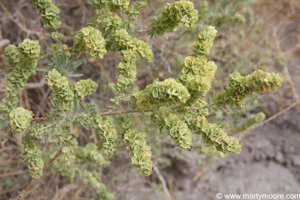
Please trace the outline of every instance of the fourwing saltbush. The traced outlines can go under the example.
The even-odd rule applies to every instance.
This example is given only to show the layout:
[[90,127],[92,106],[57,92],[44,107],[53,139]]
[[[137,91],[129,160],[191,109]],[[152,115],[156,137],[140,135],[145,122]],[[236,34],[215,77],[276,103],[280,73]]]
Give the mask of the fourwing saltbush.
[[[245,106],[245,98],[254,94],[259,94],[274,90],[281,85],[282,79],[278,74],[265,72],[258,70],[247,76],[242,76],[237,71],[229,75],[228,86],[212,98],[206,98],[218,69],[214,61],[207,61],[217,33],[215,26],[204,26],[194,42],[192,48],[193,53],[183,59],[179,76],[166,79],[161,81],[157,79],[143,90],[131,92],[131,86],[135,84],[136,79],[137,57],[147,62],[152,62],[154,55],[149,45],[145,42],[136,38],[133,33],[134,23],[143,7],[147,6],[146,2],[142,0],[132,3],[128,0],[93,0],[91,4],[96,14],[94,18],[88,21],[88,26],[76,32],[73,47],[68,47],[59,40],[64,36],[56,30],[62,25],[59,19],[59,9],[49,0],[33,0],[34,7],[40,12],[44,26],[48,28],[50,34],[58,43],[51,45],[51,51],[40,57],[40,46],[38,41],[26,39],[17,46],[10,45],[4,50],[9,69],[6,78],[8,84],[4,91],[9,95],[0,103],[1,118],[21,142],[20,144],[28,163],[28,168],[33,180],[43,176],[43,172],[49,168],[54,173],[58,173],[72,180],[77,177],[95,189],[99,198],[104,199],[113,199],[112,194],[108,192],[106,186],[95,177],[92,170],[85,168],[84,163],[91,163],[95,168],[107,165],[107,159],[115,155],[122,140],[130,153],[132,164],[137,168],[141,175],[150,175],[152,171],[151,149],[147,142],[147,133],[138,127],[139,118],[130,114],[151,113],[151,121],[161,130],[165,130],[177,146],[184,149],[191,149],[193,134],[200,135],[202,142],[221,154],[230,153],[240,153],[241,146],[238,140],[228,134],[216,123],[209,123],[208,117],[211,109],[220,110],[224,104],[229,105],[234,109]],[[119,75],[117,83],[111,85],[117,96],[111,101],[117,106],[123,102],[130,103],[127,110],[114,110],[108,107],[105,113],[97,113],[96,105],[83,105],[82,98],[96,91],[98,84],[90,79],[85,79],[75,82],[71,77],[79,77],[81,74],[73,74],[73,70],[83,62],[74,60],[82,54],[87,54],[94,59],[102,59],[108,51],[118,51],[123,58],[117,68]],[[193,29],[199,18],[203,19],[207,14],[205,1],[202,8],[198,12],[191,1],[182,0],[166,6],[160,15],[154,17],[147,31],[150,38],[167,35],[169,31],[175,31],[181,24],[188,30]],[[44,81],[52,91],[52,99],[53,113],[48,113],[46,118],[34,118],[33,112],[17,106],[18,102],[17,92],[24,89],[29,78],[36,70],[48,72]],[[87,130],[93,129],[102,140],[97,143],[88,143],[83,147],[78,144],[78,126],[82,126]],[[264,115],[260,113],[247,120],[240,126],[232,129],[234,133],[243,131],[254,124],[264,119]],[[216,24],[220,25],[230,21],[244,22],[244,17],[238,14],[227,18],[216,17]],[[38,67],[38,61],[43,58],[49,58],[49,67]],[[118,116],[118,126],[113,122],[113,116]]]

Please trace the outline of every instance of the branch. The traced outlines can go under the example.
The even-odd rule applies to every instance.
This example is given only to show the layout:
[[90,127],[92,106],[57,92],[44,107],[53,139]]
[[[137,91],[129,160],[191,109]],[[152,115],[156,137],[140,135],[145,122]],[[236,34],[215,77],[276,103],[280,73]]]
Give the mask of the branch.
[[[135,110],[126,110],[124,111],[113,111],[101,113],[97,114],[100,116],[105,116],[116,115],[120,115],[130,113],[137,113],[141,111]],[[216,103],[202,107],[199,108],[187,107],[184,109],[191,110],[200,110],[211,107],[212,106],[218,104]],[[32,120],[38,122],[41,121],[47,121],[48,119],[47,117],[44,117],[40,118],[35,118]],[[150,108],[149,110],[144,110],[141,112],[151,112]],[[172,108],[172,110],[174,110],[177,108]]]
[[39,81],[41,82],[35,83],[26,83],[26,89],[31,89],[40,88],[44,86],[45,84],[45,76]]
[[159,179],[162,184],[164,191],[166,195],[169,200],[173,200],[172,199],[171,195],[167,187],[165,179],[164,179],[159,170],[156,166],[156,165],[153,164],[153,169],[157,175]]
[[46,166],[45,168],[44,166],[43,172],[45,172],[51,165],[60,155],[62,152],[62,148],[48,163]]
[[288,111],[294,107],[300,104],[300,102],[296,102],[298,101],[295,102],[286,108],[280,111],[271,117],[263,121],[255,126],[252,127],[240,133],[239,132],[239,136],[242,136],[248,132],[257,128],[267,123],[276,118],[284,113]]
[[34,34],[39,36],[42,34],[39,32],[30,30],[25,27],[14,18],[12,14],[8,11],[4,5],[0,3],[0,6],[2,9],[7,15],[20,29],[28,34]]
[[[121,115],[127,113],[135,113],[140,111],[137,110],[127,110],[123,111],[114,111],[110,112],[100,113],[99,116],[103,116],[114,115]],[[142,112],[149,112],[152,110],[145,110]]]

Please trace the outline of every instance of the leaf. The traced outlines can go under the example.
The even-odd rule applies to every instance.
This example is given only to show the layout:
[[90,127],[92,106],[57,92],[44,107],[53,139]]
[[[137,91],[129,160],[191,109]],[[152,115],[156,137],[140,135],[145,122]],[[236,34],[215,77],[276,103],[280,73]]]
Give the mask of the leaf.
[[71,74],[70,77],[80,77],[84,75],[80,73],[79,73],[75,74]]
[[80,61],[74,62],[73,62],[71,67],[69,68],[72,70],[78,67],[83,64],[83,62],[81,59]]
[[79,104],[82,109],[85,109],[86,108],[80,100],[79,103]]
[[46,66],[44,67],[40,67],[36,68],[36,71],[40,71],[47,72],[53,69],[55,67],[51,66]]
[[91,110],[96,108],[96,105],[89,105],[85,108],[84,112],[86,113],[90,113]]

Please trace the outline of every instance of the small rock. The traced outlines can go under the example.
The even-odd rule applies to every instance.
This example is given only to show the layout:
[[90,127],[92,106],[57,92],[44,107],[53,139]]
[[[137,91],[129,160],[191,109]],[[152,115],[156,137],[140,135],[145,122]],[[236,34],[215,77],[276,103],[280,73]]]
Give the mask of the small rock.
[[300,157],[298,156],[292,156],[292,160],[291,158],[292,162],[292,164],[296,166],[300,166]]
[[277,153],[275,157],[275,159],[278,163],[282,164],[285,160],[283,155],[280,151],[278,152]]

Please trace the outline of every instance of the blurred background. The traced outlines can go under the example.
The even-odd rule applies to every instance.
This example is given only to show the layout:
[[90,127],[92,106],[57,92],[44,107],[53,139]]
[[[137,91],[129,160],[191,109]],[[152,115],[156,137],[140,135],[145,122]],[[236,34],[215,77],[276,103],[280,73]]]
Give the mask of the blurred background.
[[[159,15],[166,4],[176,1],[148,0],[148,6],[141,10],[141,15],[137,18],[135,34],[137,38],[147,42],[154,52],[154,58],[150,64],[141,60],[137,60],[137,80],[133,88],[134,90],[143,89],[157,78],[163,80],[169,77],[178,77],[183,59],[192,53],[192,45],[200,31],[207,25],[215,26],[218,32],[211,53],[207,59],[216,62],[218,69],[209,97],[227,87],[228,75],[236,70],[244,76],[258,69],[279,73],[284,79],[282,87],[273,92],[264,95],[248,98],[245,108],[233,111],[229,106],[225,111],[213,112],[209,117],[209,121],[221,124],[228,134],[233,135],[241,140],[243,151],[238,155],[224,155],[210,149],[202,143],[195,135],[193,148],[189,151],[176,148],[170,137],[160,133],[151,123],[149,114],[143,114],[139,125],[148,135],[148,140],[153,152],[154,170],[149,177],[141,176],[131,164],[130,157],[125,145],[121,145],[116,155],[109,160],[110,164],[96,170],[100,179],[115,196],[115,199],[215,199],[218,192],[232,194],[294,194],[300,191],[300,119],[299,115],[300,69],[300,0],[191,0],[199,12],[199,21],[190,32],[181,26],[166,39],[162,36],[150,39],[146,31],[154,16]],[[0,0],[0,66],[1,72],[0,89],[5,88],[6,82],[3,73],[8,67],[4,57],[4,47],[9,44],[17,45],[27,38],[39,40],[43,54],[50,50],[50,46],[54,41],[43,27],[39,13],[34,9],[31,0]],[[26,163],[17,142],[8,131],[2,130],[0,134],[0,199],[18,198],[18,192],[26,188],[31,179]],[[110,98],[114,97],[114,92],[108,87],[108,83],[117,81],[118,76],[117,67],[122,58],[118,52],[108,52],[102,60],[91,61],[87,55],[80,56],[84,61],[83,65],[77,68],[77,72],[85,75],[80,78],[74,78],[74,82],[82,78],[90,78],[99,84],[97,92],[85,98],[84,102],[97,104],[100,111],[111,106]],[[49,170],[32,186],[30,196],[26,199],[93,199],[93,189],[76,178],[72,182],[63,176]],[[73,43],[73,37],[78,30],[86,26],[88,20],[95,15],[87,0],[52,0],[60,10],[60,18],[63,24],[60,31],[66,35],[62,42],[70,47]],[[45,113],[51,113],[52,107],[50,103],[51,91],[44,83],[45,72],[39,72],[31,77],[26,88],[18,93],[19,105],[34,112],[36,118],[45,117]],[[235,128],[243,120],[259,112],[264,112],[267,119],[248,130],[236,134]],[[91,141],[92,132],[79,128],[78,142],[83,145]],[[38,66],[47,66],[48,60],[41,60]],[[0,99],[5,97],[6,93],[0,92]]]

